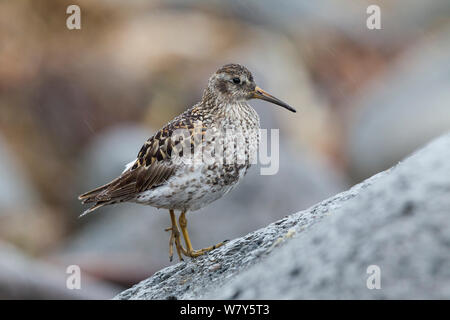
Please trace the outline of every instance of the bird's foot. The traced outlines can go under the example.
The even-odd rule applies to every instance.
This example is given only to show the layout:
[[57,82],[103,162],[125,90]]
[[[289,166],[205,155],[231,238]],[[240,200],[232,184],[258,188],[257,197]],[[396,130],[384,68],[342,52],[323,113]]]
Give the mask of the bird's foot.
[[180,239],[180,232],[177,227],[173,226],[164,230],[167,232],[171,231],[171,233],[169,241],[169,258],[171,263],[173,259],[173,256],[174,252],[173,248],[175,247],[177,251],[180,261],[184,261],[182,254],[187,255],[187,251],[183,247],[181,244]]
[[209,252],[222,246],[230,240],[224,240],[224,241],[212,246],[205,248],[197,250],[188,250],[185,255],[190,256],[188,257],[195,258],[201,256]]

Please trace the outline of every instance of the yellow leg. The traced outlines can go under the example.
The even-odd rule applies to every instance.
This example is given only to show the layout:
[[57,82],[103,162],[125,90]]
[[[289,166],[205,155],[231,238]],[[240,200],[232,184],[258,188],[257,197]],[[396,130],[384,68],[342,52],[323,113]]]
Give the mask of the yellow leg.
[[179,257],[180,261],[184,261],[183,260],[182,254],[187,255],[187,251],[182,246],[180,240],[180,233],[177,224],[175,215],[174,210],[169,210],[171,219],[172,227],[165,229],[165,231],[171,231],[171,234],[169,242],[169,258],[171,262],[173,259],[173,246],[175,246]]
[[187,226],[186,211],[182,212],[179,218],[179,222],[180,226],[186,246],[186,251],[187,251],[185,255],[192,257],[192,258],[200,256],[225,244],[228,241],[224,241],[215,245],[205,248],[198,250],[194,250],[191,243],[188,232],[187,227]]

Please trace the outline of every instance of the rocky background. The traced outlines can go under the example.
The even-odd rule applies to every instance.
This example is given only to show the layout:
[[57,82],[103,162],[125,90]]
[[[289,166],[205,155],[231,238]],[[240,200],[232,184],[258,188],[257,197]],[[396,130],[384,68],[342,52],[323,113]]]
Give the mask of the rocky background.
[[[76,218],[84,209],[76,199],[78,194],[112,179],[123,170],[124,164],[134,159],[143,142],[158,128],[186,108],[197,102],[210,74],[225,63],[235,62],[247,65],[261,86],[298,109],[295,115],[261,102],[253,102],[262,120],[262,128],[280,128],[280,172],[273,176],[260,176],[256,166],[235,191],[210,206],[192,214],[188,220],[193,243],[196,249],[226,239],[238,238],[300,210],[304,210],[390,167],[432,139],[450,130],[450,4],[447,0],[425,1],[414,0],[349,2],[344,0],[303,1],[284,1],[282,5],[272,1],[178,1],[28,1],[0,1],[0,298],[109,298],[171,264],[168,260],[168,234],[163,230],[170,225],[166,212],[130,204],[103,209],[82,219]],[[366,253],[378,255],[372,238],[363,238],[349,223],[346,230],[352,243],[343,241],[340,248],[350,256],[348,261],[332,254],[321,263],[321,268],[330,272],[337,263],[351,265],[352,246],[374,248]],[[233,289],[241,292],[236,297],[306,298],[321,297],[352,297],[350,293],[304,291],[295,295],[283,294],[275,289],[265,295],[235,287],[230,283],[230,290],[207,297],[234,297]],[[381,197],[379,202],[364,200],[371,217],[386,221],[393,212],[384,210],[383,203],[390,203],[390,197],[405,197],[405,189],[396,189],[397,193],[385,198],[368,193],[364,197]],[[82,30],[66,29],[66,9],[71,3],[81,6]],[[81,266],[82,290],[67,290],[65,269],[70,265]],[[370,3],[381,6],[382,30],[368,30],[366,8]],[[433,242],[419,242],[430,251],[427,263],[416,268],[442,268],[447,262],[432,264]],[[249,237],[246,245],[266,250],[272,239]],[[394,242],[396,232],[411,232],[412,225],[398,221],[396,230],[386,229]],[[417,193],[432,203],[441,195],[418,188]],[[302,265],[302,254],[294,260],[299,280],[308,267]],[[310,225],[331,210],[327,209],[295,226]],[[192,290],[185,295],[161,291],[158,296],[201,297]],[[314,247],[300,235],[295,241],[308,252]],[[415,229],[426,228],[427,222],[412,214]],[[428,174],[418,163],[413,172],[426,178]],[[441,297],[449,293],[443,284],[434,297]],[[344,226],[350,221],[337,213],[335,218]],[[288,235],[294,225],[281,224]],[[409,265],[406,258],[391,263]],[[398,295],[376,295],[372,297],[402,297]],[[251,283],[252,277],[243,273],[242,277]],[[442,179],[450,175],[440,168]],[[212,261],[208,267],[221,269]],[[320,246],[336,243],[325,240]],[[158,297],[145,292],[142,297]],[[405,288],[411,285],[405,277]]]

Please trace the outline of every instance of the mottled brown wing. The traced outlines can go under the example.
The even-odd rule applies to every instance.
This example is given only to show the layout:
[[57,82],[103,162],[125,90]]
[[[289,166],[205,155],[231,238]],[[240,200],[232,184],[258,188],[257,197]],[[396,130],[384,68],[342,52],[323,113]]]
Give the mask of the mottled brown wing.
[[126,201],[132,199],[137,193],[151,189],[160,185],[170,178],[176,169],[175,166],[162,162],[156,162],[147,167],[141,166],[133,170],[129,170],[125,172],[118,178],[109,184],[107,188],[99,193],[93,200],[98,201],[116,201],[114,200]]
[[[195,143],[201,141],[206,128],[200,125],[200,131],[197,124],[192,117],[186,117],[186,114],[182,114],[167,125],[146,141],[139,153],[136,161],[131,168],[126,171],[119,177],[107,184],[82,195],[78,198],[85,203],[96,203],[95,208],[107,204],[126,201],[131,199],[138,193],[158,187],[170,178],[177,169],[177,165],[173,164],[172,157],[176,155],[181,156],[183,151],[182,143],[188,142],[193,149]],[[186,135],[182,136],[172,134],[178,129],[185,129]]]

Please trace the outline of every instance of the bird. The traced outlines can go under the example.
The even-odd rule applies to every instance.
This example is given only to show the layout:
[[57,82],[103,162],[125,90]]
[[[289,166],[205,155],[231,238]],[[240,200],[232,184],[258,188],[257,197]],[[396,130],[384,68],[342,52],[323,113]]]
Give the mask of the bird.
[[[260,88],[255,83],[252,73],[243,65],[232,63],[223,66],[210,76],[200,102],[189,108],[169,122],[154,134],[144,143],[135,160],[126,165],[125,169],[117,178],[106,184],[83,194],[78,197],[84,204],[93,204],[80,217],[104,206],[126,202],[131,202],[168,210],[170,215],[171,227],[164,230],[170,232],[169,245],[169,258],[172,262],[175,247],[180,261],[185,257],[196,258],[225,244],[227,240],[206,248],[194,251],[187,228],[187,212],[196,211],[217,200],[232,190],[243,178],[256,159],[260,135],[260,122],[258,114],[248,102],[252,99],[260,99],[280,106],[292,112],[297,112],[294,108]],[[177,224],[176,211],[180,212]],[[186,247],[181,242],[182,235]]]

